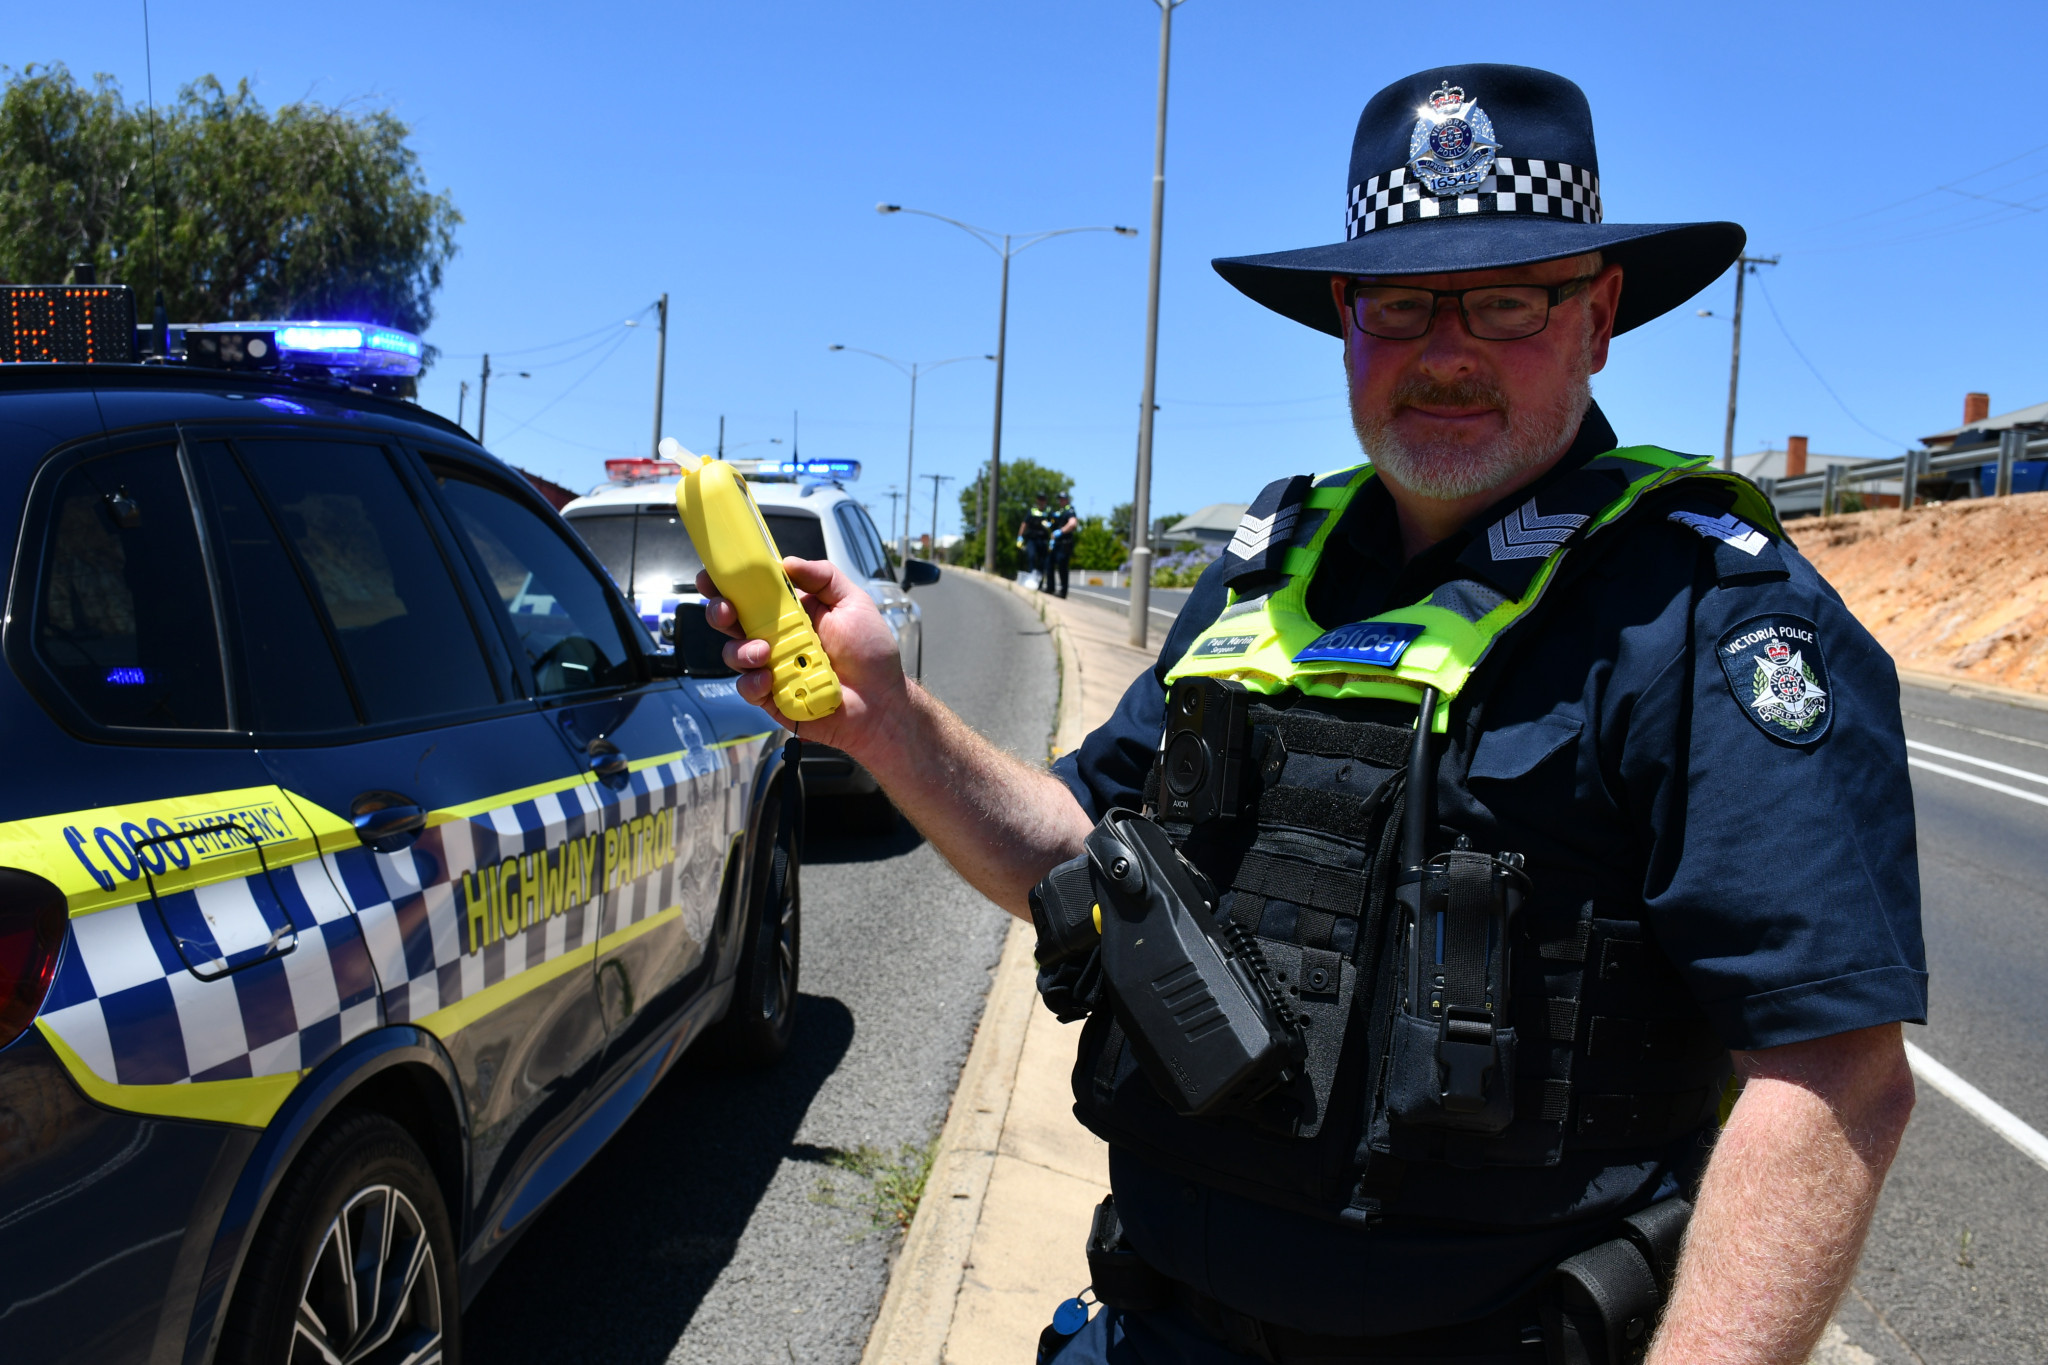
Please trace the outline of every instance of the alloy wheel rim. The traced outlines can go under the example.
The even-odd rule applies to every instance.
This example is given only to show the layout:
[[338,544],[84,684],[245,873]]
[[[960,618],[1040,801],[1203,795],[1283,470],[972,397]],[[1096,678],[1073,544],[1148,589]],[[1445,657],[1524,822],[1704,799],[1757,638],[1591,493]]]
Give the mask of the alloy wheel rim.
[[298,1302],[289,1365],[439,1365],[443,1357],[443,1321],[437,1260],[422,1217],[405,1193],[380,1183],[351,1194],[323,1235]]
[[797,966],[796,940],[798,919],[798,901],[786,878],[771,929],[774,958],[774,973],[764,992],[763,1009],[764,1019],[780,1019],[792,1004]]

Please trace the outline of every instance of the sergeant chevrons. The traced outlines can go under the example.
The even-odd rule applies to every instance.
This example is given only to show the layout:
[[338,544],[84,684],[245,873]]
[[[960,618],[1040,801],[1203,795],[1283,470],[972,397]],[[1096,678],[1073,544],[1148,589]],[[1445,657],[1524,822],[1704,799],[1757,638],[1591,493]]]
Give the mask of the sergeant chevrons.
[[1202,676],[1234,680],[1253,692],[1245,817],[1233,833],[1168,826],[1185,854],[1225,892],[1217,912],[1255,934],[1307,1026],[1307,1076],[1253,1110],[1219,1120],[1181,1118],[1153,1093],[1108,1009],[1093,1012],[1074,1074],[1077,1116],[1100,1135],[1163,1168],[1255,1199],[1339,1219],[1373,1219],[1406,1162],[1519,1167],[1555,1166],[1569,1149],[1652,1150],[1711,1123],[1729,1062],[1703,1012],[1647,938],[1640,899],[1617,899],[1564,868],[1531,867],[1535,888],[1512,926],[1513,1003],[1507,1018],[1515,1114],[1504,1131],[1480,1135],[1406,1123],[1389,1113],[1384,1072],[1396,1002],[1405,990],[1391,896],[1404,760],[1422,688],[1441,693],[1432,728],[1446,733],[1455,709],[1463,716],[1447,763],[1467,766],[1494,670],[1472,679],[1533,616],[1571,564],[1585,565],[1625,519],[1663,513],[1716,544],[1717,574],[1723,556],[1775,566],[1776,517],[1749,483],[1657,447],[1635,447],[1606,453],[1551,481],[1471,539],[1453,577],[1420,602],[1326,630],[1307,613],[1308,589],[1335,528],[1372,475],[1369,466],[1271,484],[1248,511],[1223,568],[1230,601],[1166,674],[1166,684]]

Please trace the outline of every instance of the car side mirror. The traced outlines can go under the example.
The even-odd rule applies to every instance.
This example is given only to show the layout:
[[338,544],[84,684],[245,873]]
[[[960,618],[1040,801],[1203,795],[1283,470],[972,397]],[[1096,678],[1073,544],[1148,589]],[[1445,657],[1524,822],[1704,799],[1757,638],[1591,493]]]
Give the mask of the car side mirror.
[[673,620],[675,648],[673,657],[681,661],[680,670],[683,675],[693,678],[721,678],[734,676],[737,672],[724,662],[721,651],[730,638],[707,624],[705,604],[701,601],[679,603]]
[[915,587],[932,585],[940,580],[941,573],[940,566],[933,562],[916,558],[909,558],[904,561],[904,568],[901,586],[907,590]]

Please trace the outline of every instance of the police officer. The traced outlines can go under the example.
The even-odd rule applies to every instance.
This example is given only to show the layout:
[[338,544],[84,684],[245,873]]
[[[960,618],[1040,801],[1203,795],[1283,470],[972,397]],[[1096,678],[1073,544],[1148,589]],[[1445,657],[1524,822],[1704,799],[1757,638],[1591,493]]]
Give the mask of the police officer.
[[1046,565],[1041,582],[1041,591],[1054,592],[1063,599],[1067,596],[1071,562],[1080,528],[1078,514],[1072,503],[1070,491],[1062,491],[1056,506],[1049,502],[1048,523],[1050,529]]
[[1053,523],[1053,511],[1048,505],[1048,495],[1042,491],[1034,494],[1033,506],[1026,512],[1018,530],[1026,552],[1026,570],[1039,576],[1039,587],[1043,588],[1047,570]]
[[[1736,261],[1745,236],[1733,223],[1639,226],[1604,223],[1590,112],[1576,85],[1528,68],[1466,64],[1398,80],[1367,103],[1353,145],[1343,244],[1216,262],[1224,278],[1261,304],[1343,341],[1355,424],[1370,465],[1270,483],[1110,722],[1047,773],[997,752],[909,679],[869,597],[827,564],[792,564],[846,688],[843,710],[801,732],[852,754],[972,884],[1049,935],[1048,886],[1141,808],[1217,894],[1210,923],[1272,996],[1258,1009],[1296,1061],[1282,1080],[1194,1114],[1157,1058],[1175,1039],[1136,1036],[1133,1002],[1105,985],[1111,929],[1080,971],[1042,971],[1048,1004],[1088,1018],[1075,1071],[1076,1114],[1109,1141],[1115,1216],[1098,1215],[1101,1311],[1044,1342],[1062,1361],[1627,1360],[1804,1362],[1849,1280],[1913,1099],[1899,1025],[1926,1012],[1913,823],[1894,666],[1793,546],[1756,490],[1701,460],[1619,441],[1589,391],[1613,338],[1681,304]],[[1182,789],[1207,782],[1200,764],[1154,769],[1164,739],[1213,714],[1206,739],[1240,758],[1224,819],[1191,812]],[[728,644],[743,695],[769,705],[764,642]]]

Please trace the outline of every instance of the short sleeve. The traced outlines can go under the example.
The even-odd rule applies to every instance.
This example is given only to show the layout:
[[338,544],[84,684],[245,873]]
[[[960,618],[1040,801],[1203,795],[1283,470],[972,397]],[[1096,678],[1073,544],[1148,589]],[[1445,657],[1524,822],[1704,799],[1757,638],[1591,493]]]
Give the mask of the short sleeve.
[[1052,767],[1093,820],[1113,807],[1136,809],[1141,805],[1143,783],[1157,747],[1165,719],[1165,676],[1200,632],[1217,619],[1228,601],[1221,577],[1223,562],[1221,558],[1204,572],[1171,627],[1154,666],[1135,678],[1109,720],[1088,735],[1079,749],[1062,756]]
[[1622,774],[1630,799],[1646,814],[1650,847],[1644,891],[1653,934],[1731,1049],[1762,1049],[1897,1021],[1924,1022],[1927,994],[1913,809],[1895,665],[1824,580],[1788,543],[1768,546],[1783,571],[1763,574],[1703,573],[1692,608],[1690,640],[1653,683],[1632,700]]

